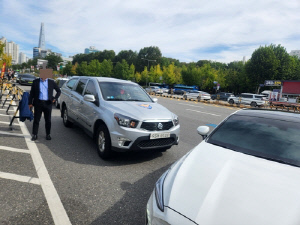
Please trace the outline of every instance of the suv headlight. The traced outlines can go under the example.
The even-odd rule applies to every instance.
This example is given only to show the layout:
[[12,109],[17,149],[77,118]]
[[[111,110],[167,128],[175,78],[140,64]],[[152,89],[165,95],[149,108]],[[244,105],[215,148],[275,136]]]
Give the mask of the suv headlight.
[[163,173],[163,174],[158,180],[156,183],[155,188],[155,195],[157,206],[163,213],[164,211],[164,206],[163,191],[163,187],[164,181],[166,177],[167,176],[170,169],[167,170],[167,171]]
[[115,112],[114,117],[119,125],[125,127],[136,128],[138,124],[138,121],[126,116],[116,113]]
[[179,120],[178,116],[174,115],[173,118],[173,122],[175,126],[179,125]]

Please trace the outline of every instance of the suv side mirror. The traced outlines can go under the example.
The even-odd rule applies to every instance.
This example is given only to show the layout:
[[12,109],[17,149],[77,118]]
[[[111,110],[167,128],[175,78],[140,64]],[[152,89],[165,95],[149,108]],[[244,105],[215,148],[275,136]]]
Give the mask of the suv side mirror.
[[210,130],[208,126],[199,126],[197,129],[198,134],[200,134],[203,138],[204,140],[206,138]]
[[157,103],[158,99],[156,98],[151,99],[156,103]]
[[86,94],[88,95],[84,95],[84,101],[93,102],[97,101],[96,100],[94,95],[92,95]]

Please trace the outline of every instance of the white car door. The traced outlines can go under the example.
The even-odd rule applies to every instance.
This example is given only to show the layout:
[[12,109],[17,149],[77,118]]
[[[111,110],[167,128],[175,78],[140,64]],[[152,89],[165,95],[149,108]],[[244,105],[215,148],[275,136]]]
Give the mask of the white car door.
[[82,119],[82,124],[87,130],[91,131],[93,123],[96,119],[97,115],[97,111],[99,110],[99,95],[96,87],[97,87],[93,80],[89,80],[84,91],[83,97],[84,99],[84,95],[94,95],[96,102],[90,102],[86,101],[83,99],[81,103],[80,101],[80,108],[79,112]]
[[82,125],[83,125],[83,119],[80,114],[80,111],[81,105],[83,101],[83,92],[85,88],[86,82],[87,84],[87,78],[81,78],[77,84],[75,91],[73,91],[73,98],[72,96],[73,101],[72,105],[69,107],[71,107],[74,114],[74,119],[79,123]]

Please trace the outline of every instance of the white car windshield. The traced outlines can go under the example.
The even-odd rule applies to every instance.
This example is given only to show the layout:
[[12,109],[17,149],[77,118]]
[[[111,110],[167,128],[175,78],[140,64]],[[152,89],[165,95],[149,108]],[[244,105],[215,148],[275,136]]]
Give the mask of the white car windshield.
[[141,87],[135,84],[126,83],[108,82],[99,82],[99,84],[104,100],[109,101],[134,101],[149,102],[153,102],[152,100],[145,92]]
[[283,163],[300,166],[300,124],[299,122],[269,118],[263,118],[251,116],[233,115],[216,129],[209,138],[207,142],[216,145],[236,151],[255,156]]

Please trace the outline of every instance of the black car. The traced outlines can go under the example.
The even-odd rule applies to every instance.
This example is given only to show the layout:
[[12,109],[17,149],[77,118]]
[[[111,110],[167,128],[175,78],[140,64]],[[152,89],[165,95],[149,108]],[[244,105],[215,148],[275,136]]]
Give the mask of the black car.
[[36,77],[34,75],[28,74],[22,74],[18,76],[18,78],[17,82],[22,85],[32,85],[34,79],[35,81]]
[[234,97],[234,94],[233,93],[221,92],[220,93],[214,94],[211,95],[211,99],[214,100],[218,99],[218,94],[219,96],[219,100],[227,101],[229,97]]

